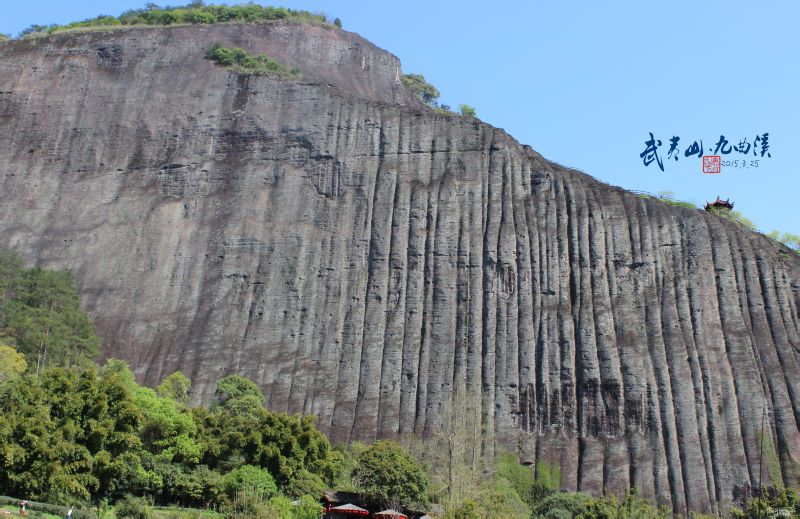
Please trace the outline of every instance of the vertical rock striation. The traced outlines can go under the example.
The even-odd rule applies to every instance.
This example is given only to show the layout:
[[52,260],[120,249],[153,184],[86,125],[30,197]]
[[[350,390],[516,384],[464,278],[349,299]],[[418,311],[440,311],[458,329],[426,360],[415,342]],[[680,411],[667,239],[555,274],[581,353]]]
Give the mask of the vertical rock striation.
[[[800,257],[762,236],[712,215],[639,197],[547,161],[500,130],[471,118],[437,114],[420,106],[400,85],[400,61],[355,35],[329,27],[279,23],[259,25],[223,25],[66,34],[0,44],[0,248],[13,248],[38,265],[72,269],[104,343],[104,356],[128,359],[140,380],[153,385],[178,368],[192,378],[197,400],[208,400],[219,377],[236,372],[260,382],[271,410],[318,415],[320,427],[338,442],[436,432],[449,415],[485,427],[529,461],[543,460],[561,465],[564,488],[593,492],[621,492],[636,484],[641,494],[680,510],[710,511],[726,507],[758,483],[762,412],[767,411],[766,446],[765,484],[797,483],[800,478]],[[304,73],[298,83],[233,73],[202,59],[214,41],[269,54]]]

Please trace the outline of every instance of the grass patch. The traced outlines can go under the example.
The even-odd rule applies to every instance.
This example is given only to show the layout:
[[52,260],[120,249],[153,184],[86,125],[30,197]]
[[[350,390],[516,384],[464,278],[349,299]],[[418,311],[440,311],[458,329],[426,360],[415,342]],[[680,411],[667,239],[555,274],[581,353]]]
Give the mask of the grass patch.
[[226,516],[221,513],[212,510],[194,509],[174,507],[152,507],[153,517],[155,519],[221,519]]
[[[32,518],[55,519],[59,519],[63,518],[60,516],[34,510],[28,509],[28,513],[25,517]],[[13,517],[18,517],[19,507],[10,505],[3,505],[5,506],[0,506],[0,510],[5,510],[11,512]]]
[[290,69],[277,61],[265,55],[253,55],[241,48],[226,48],[217,43],[206,53],[206,58],[221,66],[227,67],[238,72],[250,74],[264,74],[271,75],[286,79],[300,79],[301,75],[298,69]]
[[697,209],[696,205],[689,202],[664,198],[661,198],[661,201],[673,206],[683,207],[693,209]]
[[[40,518],[38,517],[49,519],[53,518],[55,519],[59,519],[61,516],[35,511],[29,511],[27,517]],[[11,512],[13,516],[17,516],[20,508],[8,505],[0,507],[0,510],[5,510]]]
[[152,4],[146,8],[130,10],[117,17],[105,15],[63,25],[33,25],[20,33],[20,37],[40,33],[50,34],[78,29],[105,29],[122,26],[163,26],[193,24],[207,24],[231,22],[263,22],[281,20],[291,20],[314,24],[333,26],[323,14],[316,14],[303,10],[296,10],[279,7],[263,6],[252,3],[231,6],[223,5],[202,5],[202,2],[195,2],[185,6],[167,7],[161,8]]
[[779,489],[783,489],[784,487],[780,464],[777,454],[770,435],[760,431],[757,434],[759,440],[761,452],[763,452],[763,475],[769,477],[769,485],[773,486]]

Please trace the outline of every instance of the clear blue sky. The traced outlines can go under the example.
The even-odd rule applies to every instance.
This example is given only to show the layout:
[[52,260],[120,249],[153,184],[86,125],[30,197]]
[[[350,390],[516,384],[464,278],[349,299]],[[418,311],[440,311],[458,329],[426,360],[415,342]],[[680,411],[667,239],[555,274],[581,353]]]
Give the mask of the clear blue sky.
[[[718,196],[729,198],[764,231],[775,229],[800,234],[798,165],[793,151],[800,140],[800,110],[798,106],[800,39],[800,2],[690,1],[652,2],[630,1],[610,2],[572,1],[532,2],[418,1],[355,1],[290,0],[273,4],[325,13],[342,19],[345,29],[356,32],[401,58],[404,71],[421,73],[443,93],[440,101],[455,107],[464,102],[475,107],[481,119],[505,130],[549,159],[582,170],[610,184],[653,192],[672,190],[678,198],[701,204]],[[15,34],[31,24],[63,23],[144,6],[144,2],[129,0],[4,0],[0,32]],[[702,175],[700,159],[683,157],[683,150],[695,140],[702,140],[707,154],[723,133],[732,145],[768,131],[771,158],[761,158],[757,169],[723,167],[720,175]],[[639,156],[651,131],[662,143],[663,173],[654,162],[646,168]],[[666,160],[672,136],[679,136],[680,161]],[[741,158],[735,150],[724,159]]]

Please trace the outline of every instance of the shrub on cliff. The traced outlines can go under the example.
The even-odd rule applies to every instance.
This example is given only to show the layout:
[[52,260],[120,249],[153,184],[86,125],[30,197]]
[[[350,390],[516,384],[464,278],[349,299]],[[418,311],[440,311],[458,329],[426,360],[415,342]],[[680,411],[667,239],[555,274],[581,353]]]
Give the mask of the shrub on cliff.
[[301,75],[298,69],[291,69],[265,55],[253,55],[241,48],[226,48],[217,43],[212,46],[207,53],[206,58],[222,66],[231,68],[239,72],[251,74],[267,74],[289,79],[300,79]]
[[731,210],[723,208],[711,207],[707,211],[718,216],[732,221],[742,226],[751,230],[758,230],[754,222],[753,222],[738,211]]
[[475,108],[469,105],[465,104],[461,104],[459,108],[460,110],[461,115],[472,117],[476,117],[476,112]]
[[426,81],[423,75],[419,74],[405,74],[402,78],[403,83],[406,88],[420,99],[423,103],[436,108],[440,92],[431,84]]

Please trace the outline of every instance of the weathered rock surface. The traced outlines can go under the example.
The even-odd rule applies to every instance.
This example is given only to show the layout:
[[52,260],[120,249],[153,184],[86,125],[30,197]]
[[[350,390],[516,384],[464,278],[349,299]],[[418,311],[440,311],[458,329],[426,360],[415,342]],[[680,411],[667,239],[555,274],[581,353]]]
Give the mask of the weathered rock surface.
[[[259,381],[272,410],[318,415],[320,427],[338,441],[436,432],[446,415],[484,426],[525,457],[560,463],[565,489],[621,492],[636,483],[641,493],[679,510],[724,507],[758,481],[762,410],[767,409],[765,436],[778,457],[765,455],[764,483],[797,482],[800,471],[800,259],[770,240],[710,214],[642,198],[551,163],[497,129],[473,119],[436,114],[420,106],[399,84],[399,60],[353,34],[327,27],[271,24],[162,28],[71,34],[0,44],[0,247],[16,249],[38,265],[72,269],[104,343],[104,356],[128,359],[140,380],[153,385],[178,368],[192,378],[197,399],[209,399],[219,377],[236,372]],[[269,54],[302,71],[304,80],[291,82],[233,73],[202,59],[206,48],[216,42]]]

